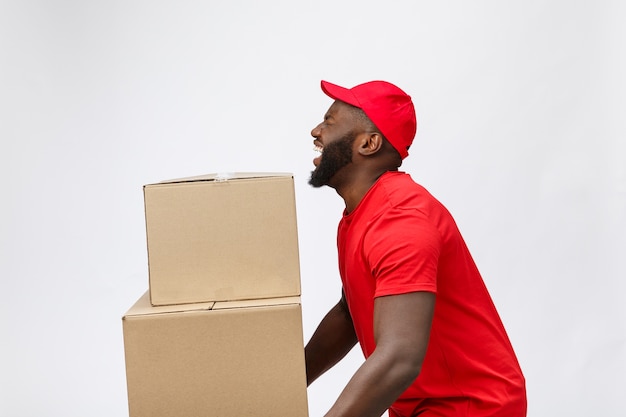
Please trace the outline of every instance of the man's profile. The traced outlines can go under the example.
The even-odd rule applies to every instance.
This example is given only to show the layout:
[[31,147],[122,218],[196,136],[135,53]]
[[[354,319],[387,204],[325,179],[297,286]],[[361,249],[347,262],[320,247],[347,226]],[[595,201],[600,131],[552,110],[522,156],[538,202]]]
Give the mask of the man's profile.
[[319,124],[311,131],[315,148],[319,151],[309,182],[313,187],[330,186],[346,203],[338,228],[337,245],[342,291],[339,301],[322,320],[306,347],[307,381],[311,383],[345,356],[355,344],[359,343],[366,360],[353,376],[326,416],[381,416],[387,409],[391,417],[473,416],[521,417],[526,415],[525,380],[506,332],[481,276],[451,214],[440,202],[406,173],[398,171],[416,135],[417,122],[411,97],[395,85],[382,81],[367,82],[348,89],[322,80],[321,88],[334,101]]

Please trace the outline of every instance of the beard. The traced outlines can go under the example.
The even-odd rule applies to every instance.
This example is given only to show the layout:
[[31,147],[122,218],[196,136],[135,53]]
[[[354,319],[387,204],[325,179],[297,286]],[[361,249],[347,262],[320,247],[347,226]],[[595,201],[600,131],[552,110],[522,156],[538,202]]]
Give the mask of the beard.
[[356,136],[355,132],[351,132],[324,147],[320,164],[311,172],[311,176],[309,180],[310,185],[317,188],[327,185],[334,175],[342,168],[352,162],[352,145]]

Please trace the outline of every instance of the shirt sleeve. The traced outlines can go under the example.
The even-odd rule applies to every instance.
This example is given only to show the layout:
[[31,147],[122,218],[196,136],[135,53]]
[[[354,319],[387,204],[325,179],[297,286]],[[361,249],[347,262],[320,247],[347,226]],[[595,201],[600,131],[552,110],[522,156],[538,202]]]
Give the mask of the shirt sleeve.
[[371,224],[364,238],[363,245],[364,255],[375,281],[375,297],[400,294],[419,291],[437,292],[437,268],[442,242],[441,236],[436,227],[416,210],[390,210]]

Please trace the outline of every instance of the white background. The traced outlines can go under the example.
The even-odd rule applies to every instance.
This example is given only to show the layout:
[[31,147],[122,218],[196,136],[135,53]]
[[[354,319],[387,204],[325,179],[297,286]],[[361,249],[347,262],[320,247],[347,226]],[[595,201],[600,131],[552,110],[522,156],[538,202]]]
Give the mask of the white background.
[[[335,232],[343,201],[331,189],[311,189],[307,183],[314,155],[309,133],[332,102],[319,89],[320,78],[349,87],[373,79],[391,80],[413,96],[420,124],[417,139],[403,168],[438,197],[454,214],[498,307],[527,379],[530,416],[624,416],[626,384],[626,142],[624,136],[626,7],[622,1],[307,1],[65,1],[1,0],[0,5],[0,326],[0,416],[125,416],[127,411],[121,316],[148,287],[142,185],[156,181],[213,172],[242,171],[283,171],[295,173],[302,276],[305,340],[340,295],[336,269]],[[356,348],[347,359],[308,389],[312,417],[322,416],[362,359]]]

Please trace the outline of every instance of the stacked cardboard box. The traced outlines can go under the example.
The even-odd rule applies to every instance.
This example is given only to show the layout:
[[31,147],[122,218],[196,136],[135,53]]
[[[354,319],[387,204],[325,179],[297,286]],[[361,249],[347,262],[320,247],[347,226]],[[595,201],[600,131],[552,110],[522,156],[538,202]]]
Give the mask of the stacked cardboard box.
[[163,182],[144,186],[149,275],[149,289],[123,317],[129,411],[131,417],[186,416],[239,416],[308,416],[300,296],[300,282],[294,190],[292,174],[256,174],[210,175]]

